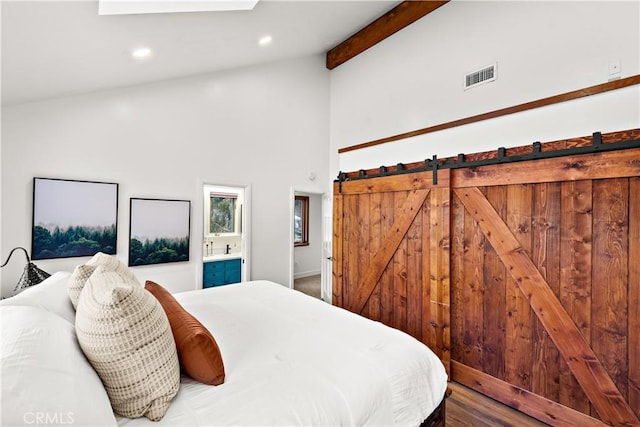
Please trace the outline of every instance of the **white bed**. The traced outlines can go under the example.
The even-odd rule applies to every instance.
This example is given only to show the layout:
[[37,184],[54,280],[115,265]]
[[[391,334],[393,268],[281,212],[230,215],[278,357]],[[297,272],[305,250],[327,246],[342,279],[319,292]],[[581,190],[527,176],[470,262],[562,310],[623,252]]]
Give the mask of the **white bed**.
[[[424,345],[406,334],[266,280],[174,294],[183,307],[197,318],[216,338],[225,364],[226,382],[219,386],[204,385],[182,375],[180,389],[162,420],[154,423],[145,418],[97,417],[91,423],[91,410],[85,415],[82,401],[88,393],[77,386],[64,387],[69,399],[77,399],[76,406],[67,406],[77,424],[110,425],[117,423],[118,426],[158,425],[158,426],[243,425],[419,425],[440,405],[447,387],[447,376],[439,359]],[[34,288],[2,302],[2,377],[15,375],[16,365],[21,359],[33,363],[33,358],[9,354],[17,345],[6,342],[5,337],[24,335],[24,331],[14,334],[5,331],[15,326],[4,322],[21,323],[20,328],[34,328],[26,318],[34,319],[32,306],[25,315],[18,307],[23,305],[35,306],[37,310],[48,311],[71,323],[65,302],[58,294],[69,273],[58,273]],[[45,382],[46,360],[26,377],[21,374],[22,381],[2,380],[2,425],[30,424],[24,413],[45,410],[34,406],[24,407],[17,398],[5,399],[5,396],[28,395],[38,388],[37,382]],[[64,402],[48,412],[65,412]],[[40,390],[50,384],[40,383]]]

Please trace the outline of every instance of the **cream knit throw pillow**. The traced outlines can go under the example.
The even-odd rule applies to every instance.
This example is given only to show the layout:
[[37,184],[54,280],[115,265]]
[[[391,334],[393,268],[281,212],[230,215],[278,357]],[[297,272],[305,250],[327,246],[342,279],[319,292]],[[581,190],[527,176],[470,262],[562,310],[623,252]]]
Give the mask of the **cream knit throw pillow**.
[[136,282],[136,277],[128,267],[113,256],[98,252],[85,264],[77,266],[69,278],[67,286],[68,293],[74,309],[76,309],[80,294],[86,282],[98,265],[103,265],[110,270],[114,271],[126,279]]
[[76,333],[83,352],[102,380],[114,411],[118,415],[131,418],[144,416],[154,421],[161,420],[179,388],[180,372],[175,343],[166,314],[157,300],[134,279],[125,277],[103,265],[98,265],[86,280],[78,301],[76,316]]

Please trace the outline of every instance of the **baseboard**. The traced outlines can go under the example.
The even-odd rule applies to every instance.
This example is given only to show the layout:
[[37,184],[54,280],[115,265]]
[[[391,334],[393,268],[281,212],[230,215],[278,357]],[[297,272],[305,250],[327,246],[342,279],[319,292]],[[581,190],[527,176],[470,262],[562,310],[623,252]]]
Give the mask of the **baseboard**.
[[311,271],[294,273],[294,279],[298,279],[307,277],[312,276],[319,275],[321,274],[321,270],[319,269],[317,270],[313,270]]

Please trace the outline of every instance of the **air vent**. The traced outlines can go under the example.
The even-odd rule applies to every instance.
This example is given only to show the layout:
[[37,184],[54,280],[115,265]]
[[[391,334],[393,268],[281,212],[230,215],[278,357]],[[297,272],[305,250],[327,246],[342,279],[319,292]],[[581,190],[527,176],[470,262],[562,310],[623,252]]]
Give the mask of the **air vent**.
[[481,84],[490,82],[495,80],[497,75],[497,64],[493,64],[479,70],[469,73],[465,76],[465,80],[464,85],[465,90],[477,86]]

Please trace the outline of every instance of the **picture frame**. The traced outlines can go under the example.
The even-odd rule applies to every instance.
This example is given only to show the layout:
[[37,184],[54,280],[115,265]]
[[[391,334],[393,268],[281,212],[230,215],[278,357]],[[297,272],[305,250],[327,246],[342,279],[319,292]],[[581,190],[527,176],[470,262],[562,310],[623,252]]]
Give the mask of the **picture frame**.
[[88,256],[101,252],[112,255],[117,252],[118,183],[114,183],[65,179],[34,177],[33,186],[31,257],[34,260]]
[[130,221],[129,244],[129,266],[137,266],[189,261],[190,221],[190,212],[191,202],[187,200],[153,199],[147,198],[130,198]]

